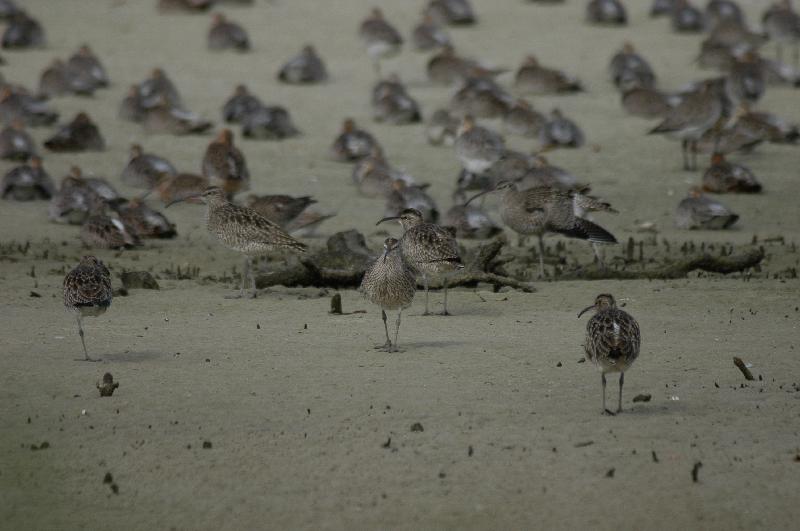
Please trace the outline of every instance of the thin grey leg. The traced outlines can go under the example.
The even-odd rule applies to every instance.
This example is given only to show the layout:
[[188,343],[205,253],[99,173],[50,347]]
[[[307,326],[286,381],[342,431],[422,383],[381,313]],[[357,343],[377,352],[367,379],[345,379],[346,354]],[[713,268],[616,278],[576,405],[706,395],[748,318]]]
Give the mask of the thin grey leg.
[[444,307],[443,311],[440,315],[446,316],[450,315],[448,311],[447,312],[448,290],[448,279],[446,275],[443,278],[444,303]]
[[619,391],[618,406],[617,413],[620,413],[622,410],[622,395],[624,380],[624,372],[620,372],[619,383]]
[[79,361],[99,361],[93,359],[89,357],[85,342],[84,331],[82,325],[82,317],[79,311],[76,314],[76,318],[79,330],[79,336],[81,340],[85,356],[84,360],[76,360]]
[[540,279],[544,277],[544,256],[545,250],[543,238],[543,235],[538,235],[539,251],[539,258],[540,268],[539,277]]
[[251,294],[251,298],[257,298],[257,291],[256,282],[252,260],[251,256],[247,256],[246,259],[248,279],[252,288]]
[[424,315],[429,315],[429,290],[428,279],[427,274],[423,274],[423,278],[425,294],[425,310],[423,314]]
[[397,316],[395,333],[394,338],[394,350],[397,351],[398,349],[398,337],[401,321],[402,307],[398,312],[398,316]]
[[601,269],[604,269],[605,267],[604,261],[601,255],[601,254],[598,243],[592,242],[592,246],[594,253],[596,259]]
[[689,143],[690,154],[691,160],[691,170],[696,172],[697,168],[697,141],[694,140]]
[[392,344],[390,339],[388,330],[387,317],[386,313],[384,309],[382,309],[382,318],[384,325],[386,337],[386,342],[384,345],[380,345],[376,346],[376,349],[387,350],[391,348]]
[[605,412],[607,411],[606,406],[606,399],[605,395],[606,387],[606,380],[605,373],[601,373],[602,391],[603,394],[602,399],[602,411]]

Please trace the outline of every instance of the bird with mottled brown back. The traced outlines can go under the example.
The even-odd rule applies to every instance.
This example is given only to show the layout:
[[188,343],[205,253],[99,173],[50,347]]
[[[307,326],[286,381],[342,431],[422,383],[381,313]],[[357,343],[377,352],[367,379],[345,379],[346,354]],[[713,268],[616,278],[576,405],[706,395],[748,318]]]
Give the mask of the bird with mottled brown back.
[[606,388],[606,373],[613,372],[619,372],[619,399],[616,413],[622,412],[622,390],[624,382],[624,373],[639,356],[641,337],[639,326],[635,319],[626,312],[617,308],[615,298],[609,294],[601,294],[596,297],[594,304],[581,311],[577,317],[581,317],[587,311],[594,309],[596,313],[587,324],[587,333],[584,347],[587,358],[600,368],[603,393],[602,407],[604,413],[615,414],[606,408],[605,392]]
[[[397,341],[401,319],[402,310],[411,305],[416,289],[415,274],[404,260],[399,247],[399,241],[394,238],[387,238],[384,243],[384,248],[382,253],[370,267],[366,270],[359,289],[370,302],[381,307],[386,336],[386,343],[375,348],[390,352],[398,352],[398,346]],[[391,341],[388,330],[386,311],[397,309],[398,313],[394,338],[394,342]]]
[[426,294],[425,315],[429,315],[428,296],[428,275],[444,274],[444,306],[441,315],[449,315],[447,308],[447,279],[446,274],[464,267],[455,237],[454,232],[432,223],[425,223],[421,212],[413,208],[404,209],[398,216],[384,217],[377,224],[391,220],[397,220],[405,231],[399,242],[401,254],[408,265],[417,273],[422,275]]
[[86,316],[98,316],[104,313],[110,306],[113,296],[110,274],[104,263],[93,256],[84,256],[78,265],[65,276],[63,283],[64,304],[67,309],[75,313],[81,340],[85,356],[84,361],[99,361],[89,357],[85,342],[82,320]]
[[213,185],[200,194],[175,200],[166,206],[198,196],[206,206],[206,223],[208,232],[213,235],[225,246],[244,255],[245,257],[240,293],[238,297],[244,297],[246,279],[250,281],[252,286],[251,297],[255,298],[257,293],[255,279],[252,270],[252,258],[267,254],[273,250],[286,249],[298,252],[305,252],[308,247],[284,231],[280,226],[266,218],[253,209],[231,203],[226,197],[225,191]]

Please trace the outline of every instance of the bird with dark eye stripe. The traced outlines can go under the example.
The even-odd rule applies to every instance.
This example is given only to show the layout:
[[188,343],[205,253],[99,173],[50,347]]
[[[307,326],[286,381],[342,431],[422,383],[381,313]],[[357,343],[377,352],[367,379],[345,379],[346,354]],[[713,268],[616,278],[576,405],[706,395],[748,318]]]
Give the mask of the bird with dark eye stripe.
[[584,347],[588,359],[600,368],[603,393],[602,405],[604,414],[616,414],[606,408],[606,373],[619,372],[619,395],[617,413],[622,412],[622,392],[624,381],[624,374],[630,367],[639,355],[641,338],[639,326],[635,319],[625,311],[617,308],[615,298],[609,294],[601,294],[596,297],[594,304],[581,311],[577,317],[581,317],[587,311],[594,309],[596,313],[587,324],[587,333]]
[[84,256],[78,265],[67,274],[63,282],[64,304],[67,309],[75,313],[86,361],[100,361],[89,357],[84,338],[82,319],[86,316],[98,316],[104,313],[109,307],[112,301],[112,285],[109,271],[103,263],[94,256]]

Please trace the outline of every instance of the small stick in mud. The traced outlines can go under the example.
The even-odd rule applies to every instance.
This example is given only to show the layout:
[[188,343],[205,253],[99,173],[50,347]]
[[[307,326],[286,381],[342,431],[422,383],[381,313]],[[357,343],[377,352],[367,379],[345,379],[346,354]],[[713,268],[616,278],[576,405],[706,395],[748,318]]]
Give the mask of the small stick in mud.
[[754,376],[746,365],[741,359],[737,357],[733,357],[733,361],[735,366],[741,371],[744,376],[746,380],[750,381],[755,380]]

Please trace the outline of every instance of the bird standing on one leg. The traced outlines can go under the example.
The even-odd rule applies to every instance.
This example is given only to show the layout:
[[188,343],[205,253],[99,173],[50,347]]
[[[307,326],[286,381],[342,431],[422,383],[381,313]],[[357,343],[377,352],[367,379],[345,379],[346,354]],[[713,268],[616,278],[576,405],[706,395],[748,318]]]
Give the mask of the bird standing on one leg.
[[[388,352],[398,352],[397,340],[399,331],[402,310],[411,304],[416,290],[416,281],[414,273],[404,261],[400,252],[398,239],[387,238],[384,243],[384,251],[372,265],[366,271],[359,289],[369,301],[381,307],[386,336],[386,344],[375,347]],[[386,310],[398,310],[394,339],[393,343],[389,335]]]
[[171,202],[166,206],[198,196],[207,207],[206,219],[208,231],[215,236],[226,246],[245,255],[240,293],[238,298],[244,297],[246,280],[249,280],[252,286],[251,297],[255,298],[257,292],[255,278],[252,272],[252,257],[266,254],[274,249],[289,249],[300,252],[305,252],[307,246],[290,236],[279,226],[252,209],[231,203],[227,200],[225,191],[218,187],[210,187],[201,194],[187,196]]
[[64,302],[65,307],[75,313],[81,340],[85,356],[84,361],[100,361],[89,357],[85,342],[82,321],[83,316],[98,316],[104,313],[110,305],[113,298],[110,274],[105,265],[94,256],[84,256],[78,265],[65,276],[63,284]]
[[624,373],[638,357],[640,350],[640,331],[639,326],[635,319],[624,311],[617,308],[614,297],[609,294],[601,294],[596,297],[594,304],[581,311],[577,317],[592,309],[597,311],[587,324],[587,332],[586,341],[584,346],[587,357],[601,369],[601,377],[603,392],[603,412],[611,415],[615,414],[606,408],[605,390],[606,386],[606,373],[613,372],[619,372],[619,396],[617,413],[622,412],[622,390],[624,382]]
[[[440,226],[424,222],[422,214],[416,209],[409,208],[402,211],[399,216],[384,217],[377,224],[391,220],[398,220],[405,231],[399,242],[400,250],[403,258],[412,270],[422,275],[425,289],[425,311],[423,315],[429,315],[428,294],[428,275],[447,273],[464,267],[460,257],[457,243],[454,234]],[[446,276],[443,283],[444,295],[444,308],[441,315],[450,315],[447,310],[447,281]]]

